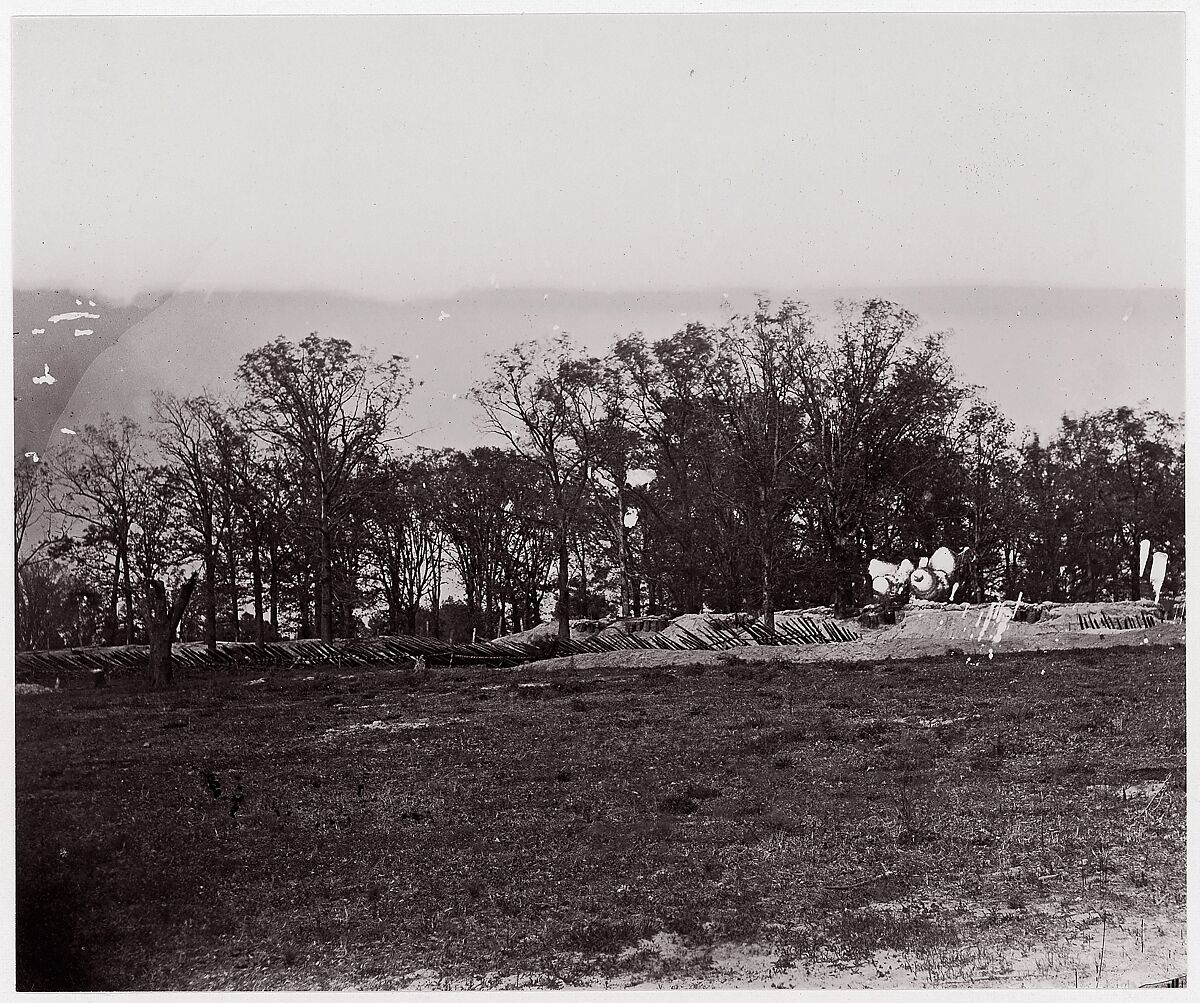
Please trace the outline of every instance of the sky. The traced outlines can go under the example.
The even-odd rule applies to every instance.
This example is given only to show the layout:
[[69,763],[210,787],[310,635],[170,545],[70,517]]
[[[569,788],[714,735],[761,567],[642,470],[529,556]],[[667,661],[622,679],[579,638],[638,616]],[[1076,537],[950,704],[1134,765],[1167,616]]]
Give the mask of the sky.
[[68,286],[122,299],[148,289],[329,289],[388,300],[491,288],[651,289],[948,285],[1179,289],[1184,283],[1183,16],[1159,13],[1032,15],[441,16],[303,18],[19,18],[12,22],[14,283],[20,288]]

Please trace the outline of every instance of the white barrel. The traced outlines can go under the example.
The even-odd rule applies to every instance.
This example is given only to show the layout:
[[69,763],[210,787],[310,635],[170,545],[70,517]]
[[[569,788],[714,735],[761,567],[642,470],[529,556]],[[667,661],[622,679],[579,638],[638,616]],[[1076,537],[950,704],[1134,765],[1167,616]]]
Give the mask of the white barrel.
[[935,572],[941,572],[948,576],[953,575],[956,567],[956,560],[952,551],[945,547],[941,547],[934,551],[929,560],[929,568]]
[[886,562],[877,559],[873,559],[869,562],[868,569],[868,575],[873,579],[883,577],[888,578],[895,574],[898,569],[897,565]]
[[927,598],[935,592],[936,584],[934,576],[928,569],[921,567],[913,572],[910,579],[910,585],[914,594],[921,598]]

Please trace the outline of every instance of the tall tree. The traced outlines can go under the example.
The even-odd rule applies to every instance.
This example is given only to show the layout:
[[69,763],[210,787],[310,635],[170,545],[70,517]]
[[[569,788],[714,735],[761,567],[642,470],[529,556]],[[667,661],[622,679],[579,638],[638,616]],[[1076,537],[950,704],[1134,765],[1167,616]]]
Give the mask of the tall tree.
[[333,548],[336,530],[356,500],[355,477],[360,468],[392,435],[393,423],[411,387],[404,359],[396,355],[377,363],[371,354],[355,352],[347,340],[319,338],[314,332],[297,344],[280,338],[246,355],[237,371],[255,407],[247,412],[255,431],[298,459],[311,484],[317,560],[316,601],[318,629],[322,640],[331,640],[334,634]]
[[369,472],[363,550],[368,559],[368,573],[384,600],[387,611],[387,631],[393,634],[418,632],[418,616],[422,600],[428,595],[431,611],[440,585],[443,542],[441,532],[435,520],[431,483],[435,476],[434,464],[421,457],[389,457],[382,460]]
[[473,395],[486,414],[488,426],[531,462],[554,513],[558,559],[558,637],[565,641],[570,635],[569,529],[587,496],[590,458],[572,435],[569,395],[571,381],[579,376],[574,363],[574,348],[565,336],[548,343],[528,342],[516,346],[506,354],[491,356],[492,373],[477,385]]
[[717,490],[742,515],[759,557],[763,627],[773,635],[779,558],[793,531],[793,515],[805,490],[801,457],[805,440],[805,413],[798,405],[796,390],[800,383],[804,351],[813,325],[806,306],[788,300],[776,309],[761,299],[754,315],[736,319],[722,332],[718,355],[708,374],[718,417],[717,430],[724,446],[726,469]]
[[[604,358],[591,357],[571,360],[567,365],[563,383],[570,433],[584,455],[590,458],[591,488],[605,513],[602,520],[615,539],[620,611],[622,617],[630,617],[633,592],[630,543],[632,525],[627,520],[629,495],[628,474],[641,449],[641,442],[634,423],[635,414],[631,406],[632,382],[628,371],[614,355]],[[586,573],[583,567],[583,556],[591,542],[586,519],[577,519],[575,527],[581,567],[581,586],[586,590]]]
[[115,421],[106,415],[99,425],[87,424],[58,459],[56,509],[65,517],[85,527],[84,540],[111,552],[108,613],[106,620],[106,643],[116,643],[118,630],[118,600],[124,599],[124,639],[126,644],[133,643],[135,630],[134,594],[130,569],[130,535],[133,523],[133,500],[138,487],[137,470],[144,461],[145,444],[139,426],[128,417]]
[[[638,334],[618,340],[612,354],[624,370],[631,421],[644,445],[646,464],[657,471],[653,489],[637,496],[644,540],[642,569],[653,594],[652,608],[662,601],[670,608],[697,613],[720,576],[728,587],[739,575],[728,563],[738,564],[746,541],[732,538],[740,530],[735,513],[713,490],[723,459],[709,374],[717,354],[716,336],[695,321],[681,331],[651,344]],[[740,588],[738,599],[710,597],[721,607],[740,609]]]
[[170,687],[174,681],[172,647],[178,627],[197,583],[198,571],[194,571],[178,585],[174,599],[168,600],[166,578],[181,578],[180,568],[192,562],[192,547],[180,531],[186,494],[178,470],[164,465],[141,464],[134,470],[130,546],[148,643],[147,685],[155,689]]
[[220,406],[209,394],[182,399],[159,391],[154,397],[155,415],[161,429],[159,444],[162,453],[177,469],[179,482],[185,493],[186,504],[182,507],[187,524],[196,537],[196,549],[203,563],[204,625],[206,645],[210,654],[215,654],[217,639],[217,571],[218,557],[217,516],[221,476],[219,452],[214,441],[214,432],[221,421]]
[[14,480],[14,578],[15,632],[19,647],[30,647],[33,642],[30,619],[32,608],[30,592],[46,581],[48,576],[34,573],[62,555],[69,544],[64,524],[56,511],[53,474],[45,460],[22,456],[17,458]]
[[835,337],[828,341],[805,335],[804,357],[796,372],[800,402],[806,414],[807,454],[818,516],[826,546],[835,604],[844,614],[853,608],[859,585],[865,582],[861,535],[864,521],[884,490],[908,481],[948,446],[953,421],[970,390],[961,384],[945,352],[942,334],[919,334],[919,317],[895,303],[873,298],[863,303],[839,302],[839,324]]

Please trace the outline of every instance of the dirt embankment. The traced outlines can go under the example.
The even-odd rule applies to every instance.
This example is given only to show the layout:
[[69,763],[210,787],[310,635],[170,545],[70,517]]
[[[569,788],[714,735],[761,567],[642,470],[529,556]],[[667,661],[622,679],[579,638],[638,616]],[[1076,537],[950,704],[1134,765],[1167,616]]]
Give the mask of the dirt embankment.
[[[978,606],[927,603],[906,610],[897,624],[873,629],[860,628],[855,620],[837,622],[861,635],[858,641],[822,644],[765,646],[749,644],[720,651],[692,650],[624,650],[549,659],[533,664],[552,670],[572,665],[585,670],[619,666],[644,667],[723,663],[732,660],[744,662],[874,661],[961,653],[970,659],[991,657],[998,653],[1138,645],[1169,646],[1185,644],[1186,623],[1157,622],[1155,626],[1123,629],[1079,628],[1080,617],[1105,615],[1110,621],[1122,621],[1158,611],[1157,605],[1141,602],[1042,605],[1037,623],[1013,620],[1013,602]],[[702,626],[703,615],[690,618]]]

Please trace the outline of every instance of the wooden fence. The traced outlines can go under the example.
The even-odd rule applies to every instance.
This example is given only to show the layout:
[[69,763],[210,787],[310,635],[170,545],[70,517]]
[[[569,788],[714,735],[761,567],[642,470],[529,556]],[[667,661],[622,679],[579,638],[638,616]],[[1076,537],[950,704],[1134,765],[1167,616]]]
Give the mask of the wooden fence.
[[[483,665],[506,667],[552,657],[624,650],[723,650],[749,644],[819,644],[859,640],[860,634],[832,620],[797,619],[778,622],[774,636],[753,622],[686,630],[676,625],[669,632],[643,633],[609,631],[581,640],[561,640],[555,635],[515,644],[501,639],[463,644],[428,637],[396,636],[326,642],[316,639],[268,642],[260,646],[252,642],[218,642],[215,655],[201,642],[176,643],[173,648],[174,662],[183,668],[220,668],[322,665],[328,666],[407,665],[420,656],[430,665]],[[17,674],[93,671],[142,670],[148,664],[148,647],[141,645],[17,652],[16,661]]]

